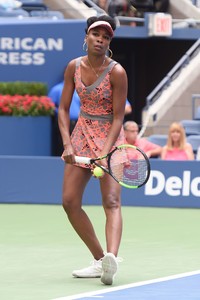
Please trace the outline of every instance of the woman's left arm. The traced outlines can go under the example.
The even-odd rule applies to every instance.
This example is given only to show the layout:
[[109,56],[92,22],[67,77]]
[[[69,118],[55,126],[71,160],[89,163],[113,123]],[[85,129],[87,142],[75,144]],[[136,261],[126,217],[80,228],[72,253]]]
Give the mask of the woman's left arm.
[[101,153],[103,155],[108,154],[111,149],[115,143],[118,137],[122,127],[124,118],[125,105],[127,96],[128,84],[127,76],[126,72],[123,67],[119,64],[117,64],[112,70],[110,79],[112,88],[113,108],[113,119],[112,124],[110,129],[104,146]]
[[185,150],[187,154],[189,160],[194,160],[194,154],[193,149],[191,145],[192,144],[187,143],[186,145],[186,149]]

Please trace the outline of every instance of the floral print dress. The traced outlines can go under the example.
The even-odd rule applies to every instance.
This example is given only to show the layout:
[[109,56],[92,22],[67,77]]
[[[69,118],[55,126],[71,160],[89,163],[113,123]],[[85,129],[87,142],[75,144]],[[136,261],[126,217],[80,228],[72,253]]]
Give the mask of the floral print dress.
[[[111,126],[113,117],[112,90],[110,80],[110,76],[112,68],[118,63],[112,60],[108,66],[92,85],[88,86],[85,86],[81,79],[81,69],[80,65],[82,57],[79,57],[76,61],[76,68],[74,77],[76,90],[80,98],[81,104],[81,109],[78,121],[72,133],[71,137],[71,141],[75,151],[75,154],[79,156],[84,156],[94,158],[98,157],[103,147]],[[124,132],[122,128],[118,138],[114,146],[119,145],[124,143]],[[78,164],[80,166],[88,168],[89,166]]]

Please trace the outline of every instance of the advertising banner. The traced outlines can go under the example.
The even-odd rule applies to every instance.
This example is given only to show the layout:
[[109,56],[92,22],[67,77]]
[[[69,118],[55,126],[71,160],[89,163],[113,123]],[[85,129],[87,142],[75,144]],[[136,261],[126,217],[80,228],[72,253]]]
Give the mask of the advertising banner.
[[85,31],[84,33],[85,24],[85,20],[70,20],[44,21],[22,21],[18,20],[8,24],[0,24],[0,81],[34,81],[45,82],[48,86],[49,90],[54,85],[63,79],[64,70],[68,62],[75,57],[83,55],[82,45],[81,41],[84,41]]
[[[32,157],[27,156],[23,157],[15,156],[0,156],[0,203],[27,203],[50,204],[62,204],[62,187],[64,164],[62,160],[58,157]],[[151,159],[151,172],[150,179],[144,187],[137,189],[132,189],[122,188],[122,206],[128,206],[164,207],[191,208],[200,208],[200,161],[162,161],[158,159]],[[87,186],[83,198],[83,205],[101,205],[101,195],[99,185],[99,180],[92,177]]]

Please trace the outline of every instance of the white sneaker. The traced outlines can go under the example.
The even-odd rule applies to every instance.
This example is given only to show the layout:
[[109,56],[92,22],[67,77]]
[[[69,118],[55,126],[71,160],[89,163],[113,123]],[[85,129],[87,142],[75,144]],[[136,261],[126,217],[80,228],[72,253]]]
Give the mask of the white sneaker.
[[100,278],[102,273],[102,259],[98,260],[96,260],[94,259],[91,266],[78,270],[74,270],[72,273],[73,276],[79,278]]
[[117,271],[118,267],[118,261],[114,254],[110,253],[106,253],[102,260],[102,272],[103,270],[101,277],[101,282],[105,284],[106,285],[112,285],[114,277]]

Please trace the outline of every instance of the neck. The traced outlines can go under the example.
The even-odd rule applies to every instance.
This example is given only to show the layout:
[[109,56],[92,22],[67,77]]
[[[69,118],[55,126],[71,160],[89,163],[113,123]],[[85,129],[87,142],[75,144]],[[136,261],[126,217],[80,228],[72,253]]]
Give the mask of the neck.
[[94,56],[87,55],[87,59],[91,64],[92,62],[93,67],[97,68],[101,66],[103,62],[104,63],[106,59],[106,56],[105,55],[101,56],[98,57]]
[[99,77],[99,74],[106,60],[106,56],[101,57],[101,63],[99,63],[100,57],[98,61],[97,58],[94,62],[94,59],[92,63],[90,59],[87,55],[87,61],[89,66],[93,72],[96,76],[97,77]]

